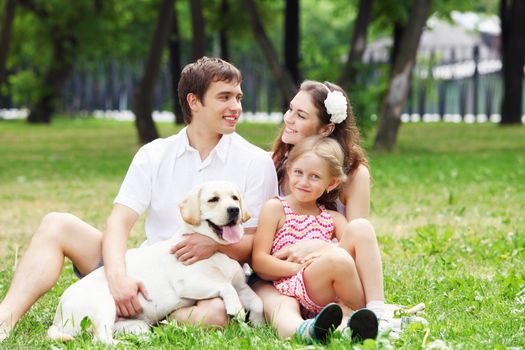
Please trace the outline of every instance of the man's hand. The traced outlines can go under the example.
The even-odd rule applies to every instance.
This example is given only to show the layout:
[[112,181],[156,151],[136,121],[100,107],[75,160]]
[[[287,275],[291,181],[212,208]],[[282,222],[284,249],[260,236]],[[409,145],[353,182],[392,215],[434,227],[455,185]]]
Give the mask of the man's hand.
[[125,275],[124,275],[108,280],[110,291],[115,301],[118,316],[125,317],[132,317],[143,311],[142,307],[138,299],[138,293],[141,293],[146,300],[150,301],[150,299],[146,289],[143,283]]
[[218,243],[210,238],[200,234],[193,233],[186,236],[186,238],[171,248],[171,253],[174,253],[178,260],[180,260],[185,265],[190,265],[198,261],[208,258],[218,250]]
[[282,260],[298,263],[303,263],[306,257],[313,254],[317,251],[321,251],[332,243],[321,240],[317,239],[314,240],[304,240],[284,248],[277,252],[274,256]]

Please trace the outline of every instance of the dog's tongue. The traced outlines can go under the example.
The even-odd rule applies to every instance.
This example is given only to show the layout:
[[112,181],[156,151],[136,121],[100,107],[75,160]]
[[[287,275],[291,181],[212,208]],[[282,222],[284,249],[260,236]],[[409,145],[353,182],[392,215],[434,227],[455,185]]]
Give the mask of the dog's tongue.
[[234,225],[232,226],[223,226],[222,229],[223,231],[222,238],[226,241],[233,244],[239,242],[241,238],[241,226],[239,225]]

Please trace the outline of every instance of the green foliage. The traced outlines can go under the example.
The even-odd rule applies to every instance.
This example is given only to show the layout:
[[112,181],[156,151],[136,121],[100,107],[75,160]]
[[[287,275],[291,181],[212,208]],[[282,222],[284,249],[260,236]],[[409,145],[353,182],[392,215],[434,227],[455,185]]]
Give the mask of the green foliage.
[[[355,8],[346,2],[342,4],[339,2],[332,2],[309,0],[303,0],[301,3],[301,16],[300,21],[301,29],[301,67],[307,79],[338,82],[341,70],[345,62],[349,47],[352,21],[355,16]],[[330,28],[329,32],[325,28]]]
[[[436,123],[432,124],[405,124],[401,130],[397,150],[389,154],[370,152],[370,162],[373,179],[372,218],[382,250],[387,302],[410,306],[424,301],[429,328],[411,324],[396,341],[383,337],[352,348],[357,349],[422,349],[442,343],[454,349],[495,349],[518,348],[525,346],[525,221],[522,210],[525,206],[525,127],[502,128],[491,124],[475,125]],[[4,296],[12,276],[12,267],[25,249],[35,228],[44,214],[54,210],[71,212],[102,229],[111,209],[111,204],[133,155],[137,149],[133,123],[79,118],[55,118],[51,127],[27,125],[22,121],[0,122],[0,205],[2,209],[0,216],[0,295]],[[295,339],[279,340],[275,332],[268,327],[253,329],[243,324],[234,323],[222,330],[207,330],[161,323],[144,336],[121,336],[117,349],[254,349],[274,349],[325,348],[321,346],[306,346]],[[53,319],[59,296],[75,280],[70,263],[66,263],[62,276],[57,285],[36,304],[21,321],[10,338],[1,347],[8,349],[105,349],[101,344],[94,344],[90,335],[85,333],[70,343],[49,342],[45,334]],[[278,125],[241,123],[237,129],[241,135],[267,149],[277,133]],[[326,349],[349,349],[348,340],[338,333],[334,335]],[[142,220],[133,230],[130,246],[136,246],[144,239]],[[164,136],[178,131],[172,124],[160,123],[158,127]]]
[[40,11],[36,12],[19,4],[13,27],[8,66],[13,72],[9,77],[9,88],[15,103],[29,105],[41,95],[46,87],[42,85],[42,77],[52,64],[52,36],[61,33],[70,37],[76,42],[73,56],[69,58],[73,60],[77,68],[94,67],[101,62],[110,62],[114,60],[137,62],[141,62],[149,46],[148,44],[154,25],[157,12],[157,2],[152,0],[142,1],[120,0],[100,1],[100,7],[95,6],[96,2],[89,0],[66,2],[59,0],[33,2]]

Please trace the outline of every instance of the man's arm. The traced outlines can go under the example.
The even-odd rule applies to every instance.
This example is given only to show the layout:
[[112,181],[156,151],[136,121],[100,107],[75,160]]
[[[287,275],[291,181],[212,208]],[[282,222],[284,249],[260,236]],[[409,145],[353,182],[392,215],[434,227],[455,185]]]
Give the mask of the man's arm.
[[255,228],[247,228],[240,242],[234,244],[224,245],[220,244],[208,237],[197,233],[190,234],[183,240],[174,246],[171,251],[183,264],[190,265],[200,260],[208,258],[217,251],[225,254],[231,258],[236,260],[241,263],[249,262],[251,256],[251,252],[253,244],[253,235],[255,231]]
[[139,216],[135,211],[121,204],[115,204],[111,213],[107,221],[107,227],[103,238],[102,249],[106,276],[108,280],[109,289],[115,301],[118,315],[126,317],[132,317],[143,310],[138,300],[137,296],[140,291],[147,300],[149,298],[142,282],[134,279],[128,276],[126,270],[125,255],[127,248],[127,242],[129,234]]
[[237,260],[240,264],[246,263],[251,264],[251,255],[256,227],[251,227],[249,228],[245,228],[244,231],[245,233],[240,242],[235,244],[227,245],[218,245],[218,251],[225,254],[231,258]]

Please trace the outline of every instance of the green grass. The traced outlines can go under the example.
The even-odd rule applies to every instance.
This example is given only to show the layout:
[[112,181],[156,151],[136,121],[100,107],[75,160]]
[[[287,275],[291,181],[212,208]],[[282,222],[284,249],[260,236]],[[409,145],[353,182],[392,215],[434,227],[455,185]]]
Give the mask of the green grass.
[[[438,339],[454,349],[504,349],[525,347],[525,161],[525,127],[504,128],[490,125],[439,124],[407,124],[402,126],[396,151],[389,153],[369,153],[373,180],[372,220],[377,230],[384,258],[386,298],[388,302],[409,305],[425,302],[429,327],[414,326],[405,331],[399,340],[388,342],[384,339],[366,344],[362,348],[396,348],[419,349]],[[25,249],[42,216],[49,211],[68,211],[103,229],[120,183],[137,148],[135,131],[131,123],[95,120],[58,118],[51,126],[30,126],[20,121],[0,122],[0,282],[0,296],[4,295],[10,282],[15,261]],[[233,324],[221,332],[170,325],[157,326],[151,334],[142,337],[126,336],[117,348],[128,349],[187,348],[298,349],[306,346],[294,340],[280,341],[269,327],[251,329],[242,324]],[[74,279],[70,264],[66,264],[65,270],[57,286],[37,303],[18,325],[12,337],[2,344],[2,349],[45,349],[103,348],[86,335],[68,344],[47,341],[45,333],[52,321],[58,297]],[[265,148],[269,148],[277,132],[276,125],[258,124],[239,124],[240,135]],[[336,335],[327,349],[348,349],[348,341]],[[132,232],[132,246],[143,239],[143,221]],[[177,129],[168,124],[159,124],[163,136],[173,134]]]

